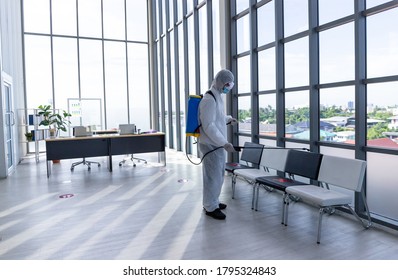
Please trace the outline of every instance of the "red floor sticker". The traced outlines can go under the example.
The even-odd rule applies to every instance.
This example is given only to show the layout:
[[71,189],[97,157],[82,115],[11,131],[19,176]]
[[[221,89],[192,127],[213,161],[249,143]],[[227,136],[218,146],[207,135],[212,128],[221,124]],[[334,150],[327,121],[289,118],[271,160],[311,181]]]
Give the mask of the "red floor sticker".
[[60,195],[59,198],[69,198],[75,196],[72,194],[62,194],[64,195]]

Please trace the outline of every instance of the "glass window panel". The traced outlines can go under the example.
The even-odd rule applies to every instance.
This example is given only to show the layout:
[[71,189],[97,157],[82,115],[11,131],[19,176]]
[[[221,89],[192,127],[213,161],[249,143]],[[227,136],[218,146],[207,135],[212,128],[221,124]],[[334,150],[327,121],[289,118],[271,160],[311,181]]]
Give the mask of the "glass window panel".
[[54,55],[53,59],[54,67],[54,89],[55,101],[54,108],[58,109],[67,110],[68,106],[67,98],[79,98],[78,73],[77,48],[77,43],[76,39],[66,38],[56,38],[56,36],[53,40],[53,49]]
[[76,14],[76,1],[64,0],[52,0],[52,30],[53,34],[72,35],[76,36],[77,29]]
[[129,0],[126,2],[127,16],[127,40],[136,41],[140,41],[147,42],[148,40],[147,14],[147,0]]
[[177,3],[177,21],[179,21],[183,19],[183,3],[181,3],[185,0],[178,0]]
[[237,14],[248,8],[249,8],[249,4],[250,0],[236,0],[236,12]]
[[161,34],[161,30],[160,27],[161,20],[160,16],[161,16],[159,9],[160,8],[159,5],[159,1],[155,1],[156,4],[155,7],[156,22],[155,26],[156,32],[155,30],[156,37],[158,40]]
[[275,54],[275,48],[271,48],[260,52],[258,54],[258,72],[259,78],[258,76],[259,91],[275,89],[276,87],[276,77]]
[[355,140],[355,89],[352,85],[351,86],[343,87],[324,89],[320,89],[320,141],[341,142],[351,144],[353,144]]
[[398,22],[398,8],[393,9],[367,17],[367,74],[368,78],[393,75],[398,75],[398,32],[396,27]]
[[79,31],[79,36],[88,37],[102,38],[101,9],[101,0],[85,0],[83,1],[78,1],[78,5]]
[[118,128],[119,124],[128,122],[127,109],[126,67],[126,52],[124,43],[114,42],[104,42],[105,72],[105,88],[106,96],[105,100],[106,104],[106,127],[108,129]]
[[[151,128],[150,124],[149,91],[149,80],[148,73],[149,69],[148,62],[148,46],[144,44],[136,44],[128,43],[128,59],[129,97],[130,123],[134,123],[139,130],[146,131]],[[149,117],[142,117],[147,116]]]
[[265,136],[276,136],[276,94],[264,94],[259,96],[259,129],[260,135]]
[[124,0],[103,0],[103,16],[104,34],[104,38],[111,39],[125,39],[125,19]]
[[[239,136],[238,140],[239,142],[239,146],[244,146],[244,143],[247,142],[252,142],[252,141],[251,137],[245,136]],[[242,155],[239,155],[239,159],[241,156]]]
[[[309,149],[309,145],[308,144],[292,142],[286,142],[286,148],[288,148],[293,149],[291,148],[298,149]],[[304,179],[303,177],[300,178]]]
[[33,0],[27,1],[23,1],[24,17],[24,31],[27,32],[45,33],[48,34],[50,33],[50,0]]
[[248,56],[243,56],[245,57],[238,58],[237,67],[238,75],[237,76],[238,93],[249,93],[251,90],[250,83],[251,81],[250,76],[251,78],[250,63],[250,57]]
[[276,147],[277,145],[276,141],[275,140],[267,139],[260,139],[259,143],[269,147]]
[[250,50],[250,30],[249,19],[249,15],[244,16],[244,17],[237,20],[237,38],[239,38],[237,41],[237,52],[238,54],[243,52],[246,51]]
[[337,156],[339,157],[350,158],[354,159],[355,157],[355,150],[337,148],[333,147],[324,146],[320,146],[320,153],[326,155]]
[[239,96],[238,101],[238,111],[239,131],[241,133],[251,133],[251,121],[252,123],[251,116],[251,100],[250,96]]
[[285,137],[290,138],[309,140],[310,125],[309,114],[309,91],[300,91],[298,92],[285,92],[285,107],[286,105],[285,114],[285,126],[286,124],[285,133]]
[[366,8],[369,8],[383,4],[387,2],[390,2],[390,0],[366,0]]
[[45,104],[53,104],[52,89],[52,79],[51,56],[51,44],[50,37],[25,35],[25,56],[26,78],[26,84],[27,108],[36,108],[40,105]]
[[368,152],[366,157],[367,157],[366,193],[368,205],[372,213],[375,213],[386,219],[392,219],[396,222],[398,219],[398,206],[396,208],[398,191],[397,186],[397,181],[395,172],[391,172],[391,167],[394,167],[398,165],[398,157],[395,155],[372,153]]
[[307,30],[308,30],[308,0],[283,0],[284,14],[284,19],[286,19],[284,22],[284,33],[285,37]]
[[398,96],[397,92],[398,82],[391,82],[389,83],[368,84],[367,89],[367,145],[381,147],[389,149],[398,149]]
[[285,87],[305,86],[309,84],[309,59],[308,40],[308,36],[285,44]]
[[103,99],[103,72],[102,49],[102,42],[98,40],[89,40],[81,39],[79,43],[80,65],[80,76],[81,98],[99,98]]
[[320,33],[319,39],[320,43],[320,79],[321,83],[327,83],[341,81],[353,80],[355,77],[355,52],[354,29],[354,23],[349,23]]
[[[104,129],[104,102],[103,103],[104,97],[103,70],[102,49],[102,42],[98,40],[93,40],[81,39],[79,42],[80,76],[80,90],[82,99],[100,99],[101,104],[102,120],[98,119],[94,120],[90,119],[86,115],[84,119],[91,125],[96,124],[98,129]],[[89,104],[94,104],[90,102]]]
[[189,73],[189,85],[185,85],[189,88],[189,93],[192,94],[197,94],[196,91],[196,81],[195,74],[196,76],[195,51],[194,28],[193,19],[193,15],[188,18],[188,61],[189,69],[187,69]]
[[162,29],[161,33],[163,34],[166,33],[167,27],[167,26],[166,19],[167,21],[166,12],[167,12],[166,9],[166,0],[162,0]]
[[219,13],[220,7],[219,1],[213,1],[212,3],[213,7],[212,12],[213,20],[212,18],[213,24],[213,61],[214,73],[216,73],[222,69],[221,64],[221,60],[220,53],[221,55],[220,46],[220,25],[218,24],[220,21],[220,17]]
[[193,8],[193,1],[195,0],[186,0],[187,8],[187,13],[188,13],[192,12]]
[[[169,28],[173,27],[174,25],[174,10],[173,6],[174,1],[168,1],[169,9]],[[146,0],[142,1],[145,2],[145,1]]]
[[274,2],[272,1],[260,7],[257,12],[258,12],[257,18],[258,22],[258,46],[261,46],[271,42],[275,42],[275,19]]
[[209,81],[209,77],[208,68],[209,70],[208,61],[208,51],[207,28],[207,21],[206,6],[203,6],[199,11],[199,31],[200,63],[200,80],[201,78],[200,85],[201,87],[200,92],[203,93],[210,88]]
[[354,13],[354,1],[352,0],[319,0],[319,23],[320,25],[346,16],[351,15]]

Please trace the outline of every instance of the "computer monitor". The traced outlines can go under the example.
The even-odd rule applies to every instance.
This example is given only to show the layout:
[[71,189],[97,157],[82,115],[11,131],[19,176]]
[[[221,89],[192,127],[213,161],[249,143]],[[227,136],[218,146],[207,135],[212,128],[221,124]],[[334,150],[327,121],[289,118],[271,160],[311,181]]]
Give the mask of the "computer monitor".
[[119,134],[122,135],[135,134],[136,129],[134,128],[136,128],[135,124],[120,124],[119,127]]

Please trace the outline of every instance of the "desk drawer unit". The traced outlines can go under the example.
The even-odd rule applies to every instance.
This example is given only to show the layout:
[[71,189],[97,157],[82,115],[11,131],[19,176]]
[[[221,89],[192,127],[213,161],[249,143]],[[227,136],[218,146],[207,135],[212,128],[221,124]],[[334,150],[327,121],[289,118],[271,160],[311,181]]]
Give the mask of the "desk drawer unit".
[[110,138],[110,154],[113,155],[134,154],[137,153],[162,152],[166,151],[165,150],[165,139],[164,134],[159,134],[157,135],[139,135],[131,137],[124,137]]
[[67,159],[88,157],[109,156],[109,150],[108,143],[109,139],[75,139],[77,140],[53,141],[46,141],[46,148],[47,160],[60,159]]

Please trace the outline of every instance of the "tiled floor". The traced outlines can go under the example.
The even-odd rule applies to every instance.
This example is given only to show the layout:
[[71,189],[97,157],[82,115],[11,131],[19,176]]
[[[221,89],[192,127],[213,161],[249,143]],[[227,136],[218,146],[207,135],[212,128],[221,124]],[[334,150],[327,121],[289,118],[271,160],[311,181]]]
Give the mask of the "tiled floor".
[[251,187],[242,181],[238,181],[235,199],[231,199],[231,178],[227,175],[222,193],[222,201],[228,204],[225,221],[214,220],[203,213],[201,202],[201,166],[192,165],[181,152],[167,151],[167,166],[157,163],[157,154],[139,155],[149,160],[148,164],[140,163],[135,167],[130,163],[120,167],[116,164],[123,158],[114,157],[114,170],[111,174],[106,168],[105,158],[95,158],[103,162],[101,167],[93,166],[90,172],[83,166],[76,167],[73,173],[69,170],[72,161],[64,160],[54,165],[51,177],[47,178],[44,156],[37,165],[33,159],[22,160],[15,173],[0,182],[0,259],[22,260],[71,259],[188,259],[192,260],[223,259],[270,259],[283,260],[306,259],[398,259],[398,232],[377,227],[366,230],[355,220],[345,214],[338,214],[324,217],[321,245],[316,244],[317,209],[296,202],[290,206],[289,227],[280,225],[281,194],[260,190],[259,212],[251,210]]

